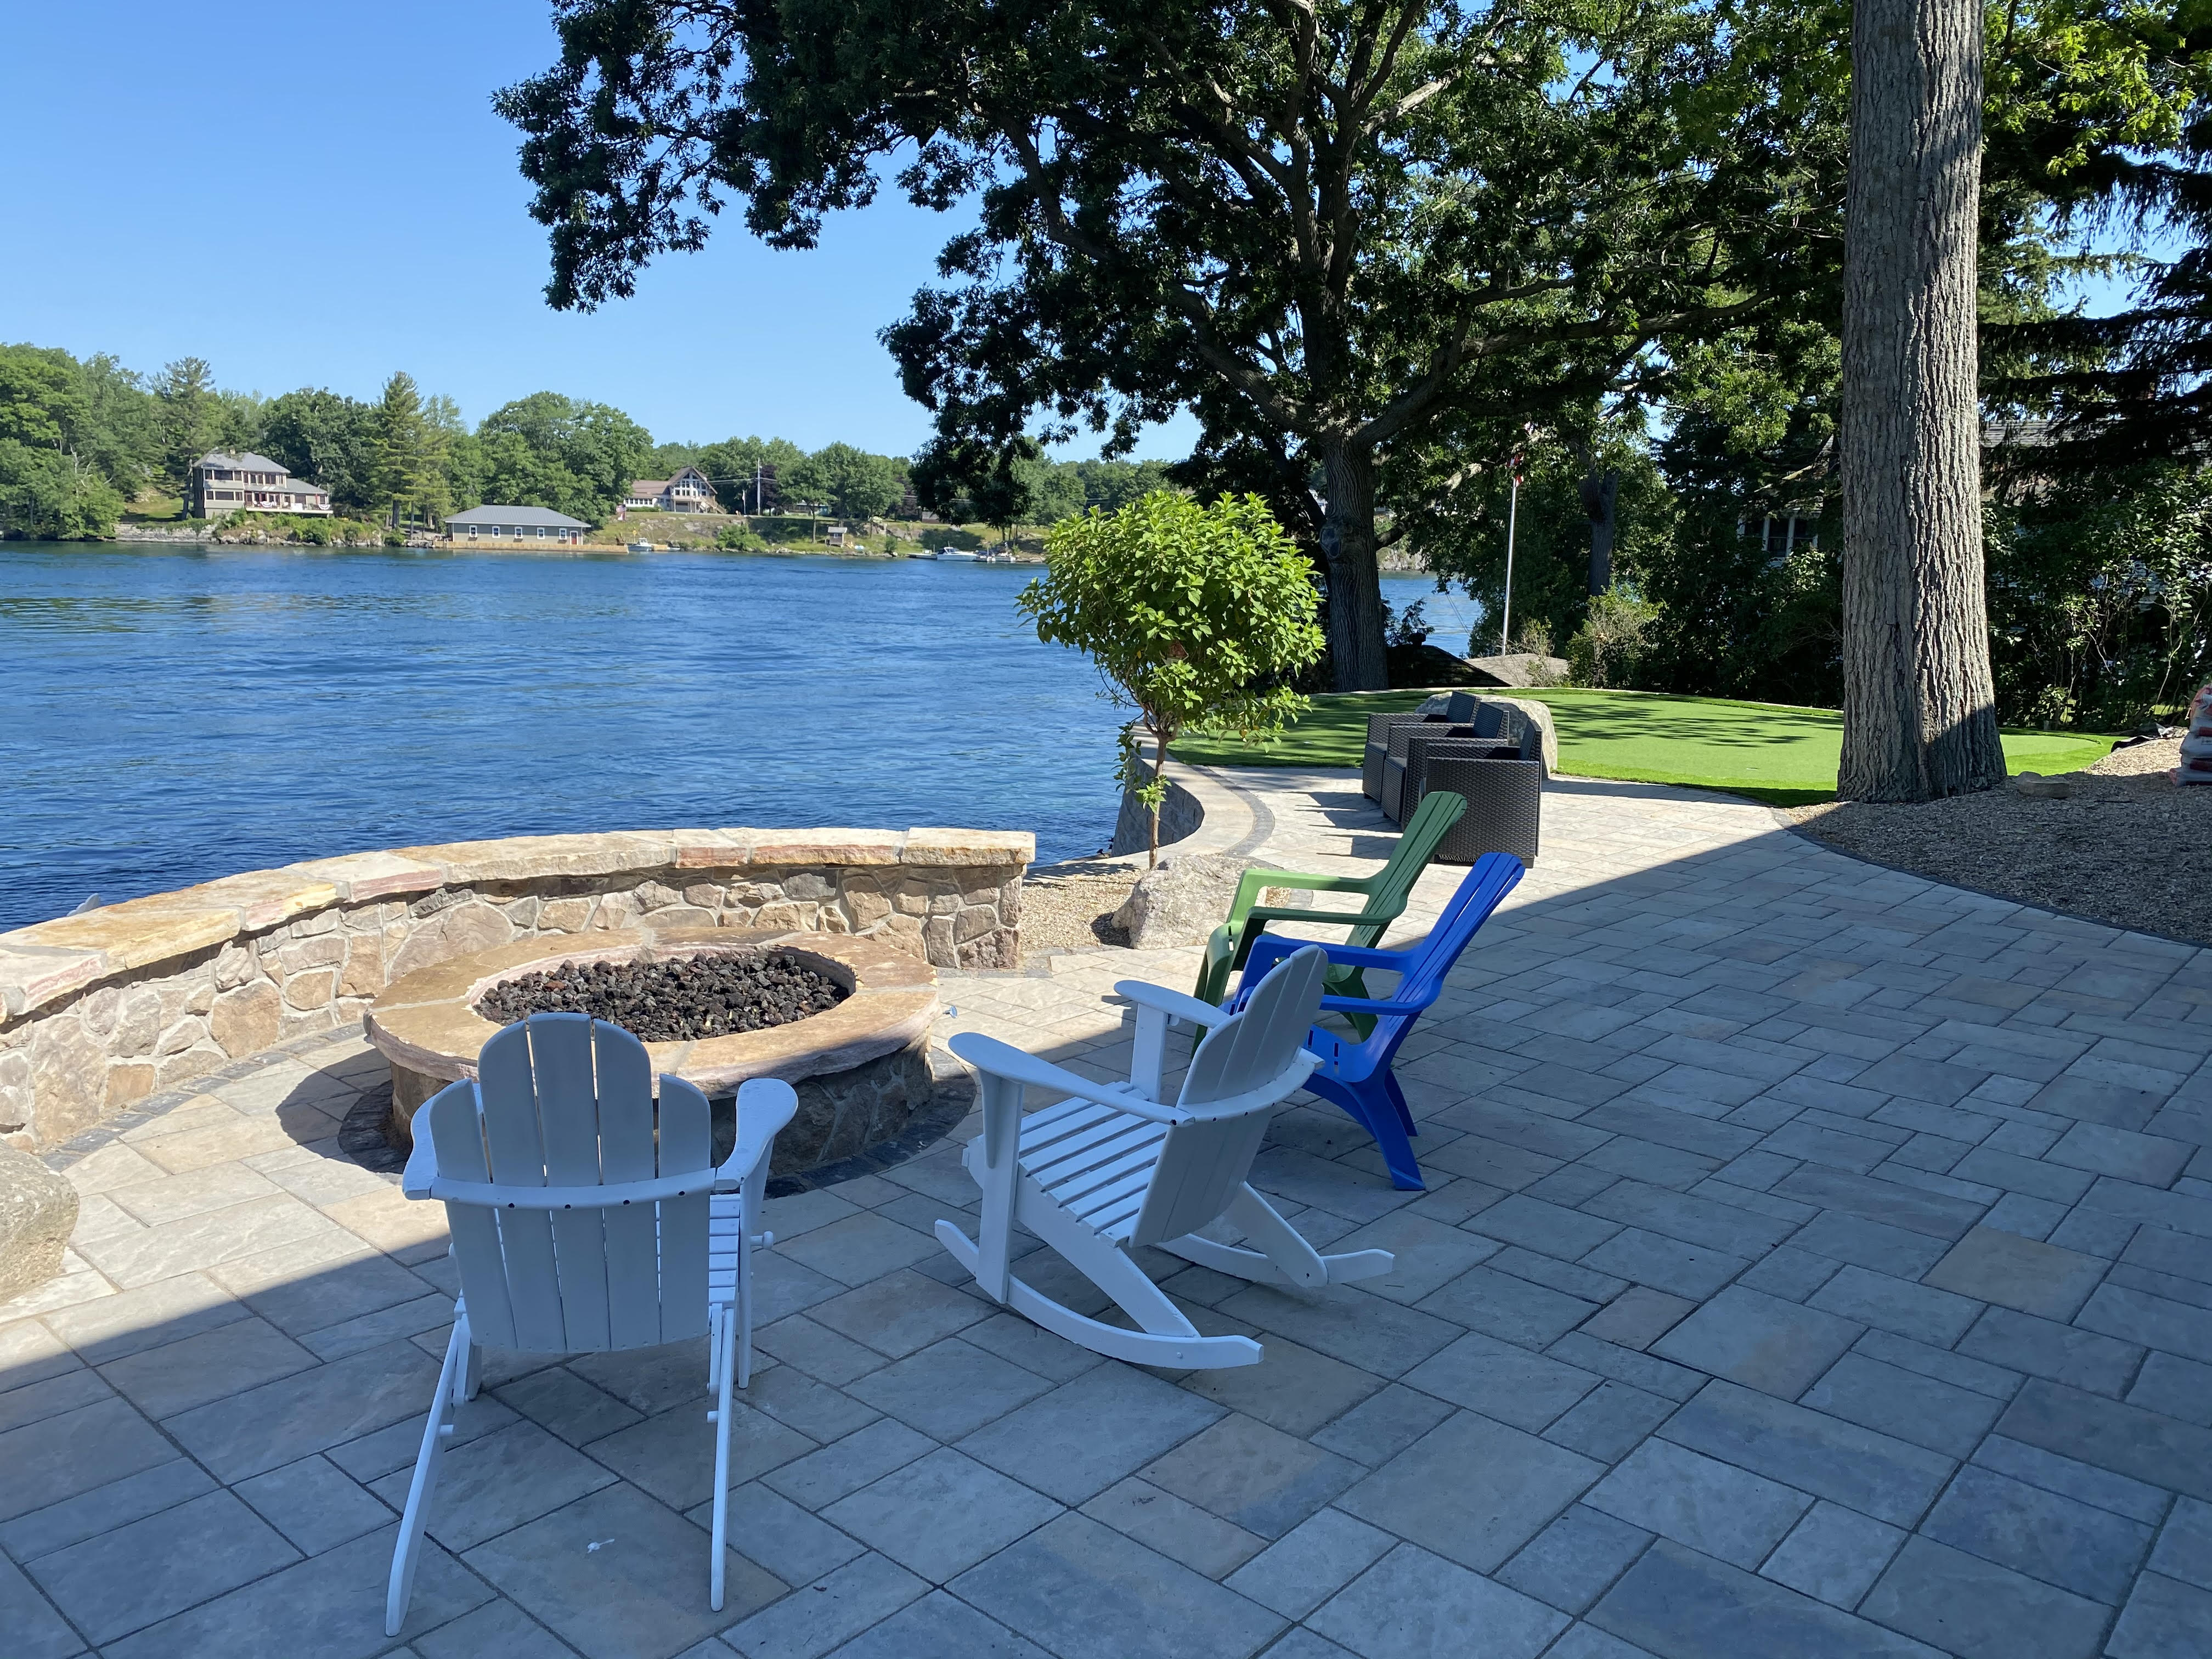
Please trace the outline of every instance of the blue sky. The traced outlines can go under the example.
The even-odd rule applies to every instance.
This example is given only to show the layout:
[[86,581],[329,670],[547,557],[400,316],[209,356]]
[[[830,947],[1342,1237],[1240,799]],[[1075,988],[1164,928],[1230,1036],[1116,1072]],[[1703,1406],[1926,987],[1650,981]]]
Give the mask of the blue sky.
[[[489,110],[492,91],[549,65],[556,51],[544,0],[288,5],[244,0],[211,10],[126,0],[7,4],[0,63],[0,217],[9,255],[0,265],[0,339],[112,353],[147,372],[185,354],[206,357],[222,385],[272,395],[307,384],[370,398],[395,368],[456,398],[471,422],[507,400],[546,388],[622,406],[665,441],[778,434],[811,448],[839,439],[886,453],[909,453],[928,436],[927,414],[903,396],[876,331],[901,316],[951,227],[895,198],[832,222],[816,251],[780,254],[752,240],[730,215],[704,253],[666,258],[642,275],[638,295],[589,315],[554,313],[543,301],[546,249],[514,161],[519,135]],[[1164,459],[1188,452],[1180,422],[1142,451]]]
[[[307,384],[370,398],[395,368],[456,398],[471,422],[506,401],[544,388],[617,404],[665,441],[777,434],[811,448],[840,439],[885,453],[910,453],[929,434],[926,413],[902,395],[876,331],[902,316],[951,226],[888,193],[872,209],[831,221],[817,250],[778,253],[751,240],[730,215],[704,253],[665,258],[641,275],[639,295],[588,315],[554,313],[543,302],[546,250],[514,160],[519,135],[490,112],[491,92],[550,64],[555,51],[545,0],[389,0],[338,5],[240,0],[211,12],[131,0],[8,4],[0,61],[0,218],[9,256],[0,263],[0,339],[112,353],[143,371],[188,354],[210,359],[222,385],[272,395]],[[1139,453],[1168,459],[1188,452],[1195,426],[1183,416],[1154,434]],[[2120,295],[2098,284],[2092,308],[2112,309]],[[1085,441],[1060,452],[1071,458],[1097,452]]]

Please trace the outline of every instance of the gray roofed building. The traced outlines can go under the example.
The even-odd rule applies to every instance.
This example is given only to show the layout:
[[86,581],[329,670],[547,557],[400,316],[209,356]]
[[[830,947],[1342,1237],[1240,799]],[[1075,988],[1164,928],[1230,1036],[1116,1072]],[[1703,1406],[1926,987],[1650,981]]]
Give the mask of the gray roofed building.
[[582,532],[591,527],[583,521],[544,507],[507,505],[485,505],[449,515],[445,520],[447,539],[459,543],[507,540],[554,541],[574,544],[580,543]]
[[547,508],[526,506],[486,505],[449,515],[446,521],[448,526],[492,525],[584,529],[589,527],[585,522]]

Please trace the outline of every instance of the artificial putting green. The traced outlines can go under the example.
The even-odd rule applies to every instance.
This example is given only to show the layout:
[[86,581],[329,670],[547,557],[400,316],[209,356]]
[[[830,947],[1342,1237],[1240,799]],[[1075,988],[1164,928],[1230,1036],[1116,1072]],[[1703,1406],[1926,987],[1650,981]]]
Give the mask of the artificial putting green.
[[[1553,711],[1563,773],[1590,777],[1676,784],[1733,792],[1776,805],[1799,805],[1833,799],[1841,738],[1841,714],[1828,709],[1641,692],[1558,688],[1509,694],[1540,698]],[[1324,769],[1358,767],[1370,714],[1414,708],[1428,693],[1403,691],[1317,696],[1311,711],[1273,744],[1254,744],[1232,738],[1188,737],[1174,746],[1176,757],[1197,764]],[[2081,769],[2110,752],[2113,737],[2008,730],[2002,734],[2008,770],[2052,774]]]

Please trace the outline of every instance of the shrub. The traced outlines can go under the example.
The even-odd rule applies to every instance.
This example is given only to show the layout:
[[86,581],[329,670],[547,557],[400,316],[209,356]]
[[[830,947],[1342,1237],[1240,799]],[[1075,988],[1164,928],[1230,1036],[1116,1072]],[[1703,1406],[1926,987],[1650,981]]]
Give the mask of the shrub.
[[1080,649],[1097,664],[1113,702],[1136,708],[1153,743],[1152,764],[1145,768],[1135,723],[1125,732],[1119,776],[1149,809],[1151,861],[1157,863],[1165,751],[1179,733],[1194,727],[1232,731],[1249,738],[1270,738],[1308,704],[1285,681],[1324,649],[1310,566],[1257,495],[1224,496],[1209,507],[1162,489],[1108,514],[1096,508],[1056,525],[1045,537],[1047,574],[1024,588],[1017,603],[1035,621],[1039,639]]
[[1661,613],[1660,609],[1617,583],[1604,592],[1590,598],[1585,619],[1568,644],[1567,653],[1571,684],[1595,689],[1625,685],[1630,683],[1636,664],[1647,647],[1648,638]]

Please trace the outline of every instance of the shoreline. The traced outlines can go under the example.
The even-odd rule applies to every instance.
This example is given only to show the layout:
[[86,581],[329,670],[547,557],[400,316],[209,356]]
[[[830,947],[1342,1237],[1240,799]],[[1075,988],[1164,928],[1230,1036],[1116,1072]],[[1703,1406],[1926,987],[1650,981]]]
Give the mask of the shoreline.
[[[210,536],[152,532],[119,526],[115,537],[95,539],[78,545],[161,547],[289,552],[326,556],[361,551],[515,556],[531,557],[619,556],[641,558],[677,555],[733,557],[831,558],[867,562],[937,562],[921,550],[892,555],[868,549],[802,546],[773,546],[748,549],[729,549],[710,546],[676,549],[661,543],[645,553],[634,552],[625,542],[590,542],[544,545],[454,543],[444,539],[416,540],[397,545],[380,541],[336,541],[322,544],[258,538],[226,539]],[[1013,561],[1018,565],[1042,566],[1042,556],[1017,553]]]

